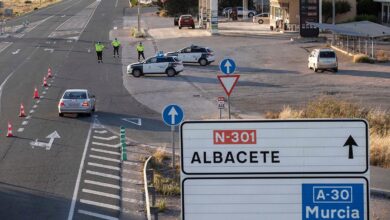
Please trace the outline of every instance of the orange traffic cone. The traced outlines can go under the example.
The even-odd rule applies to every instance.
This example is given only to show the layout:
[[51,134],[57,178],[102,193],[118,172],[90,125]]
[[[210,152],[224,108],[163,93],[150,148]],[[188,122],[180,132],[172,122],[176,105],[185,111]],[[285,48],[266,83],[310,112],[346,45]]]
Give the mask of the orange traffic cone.
[[12,124],[9,122],[8,121],[8,126],[7,137],[13,137],[12,128]]
[[19,117],[26,117],[24,107],[22,103],[21,102],[20,108],[20,112]]
[[38,90],[35,86],[33,97],[35,99],[39,99],[40,98],[39,95]]
[[48,86],[46,77],[44,75],[43,80],[43,86],[46,87]]
[[52,77],[52,72],[50,66],[48,69],[47,77],[50,78]]

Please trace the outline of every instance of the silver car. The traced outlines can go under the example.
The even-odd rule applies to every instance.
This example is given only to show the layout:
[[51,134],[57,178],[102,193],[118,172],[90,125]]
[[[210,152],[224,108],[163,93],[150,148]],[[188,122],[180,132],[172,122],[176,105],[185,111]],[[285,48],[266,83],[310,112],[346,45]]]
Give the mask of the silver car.
[[64,116],[64,113],[86,114],[90,116],[95,110],[95,102],[96,104],[95,96],[91,94],[88,90],[84,89],[70,89],[65,91],[61,98],[59,102],[58,107],[59,116],[62,117]]

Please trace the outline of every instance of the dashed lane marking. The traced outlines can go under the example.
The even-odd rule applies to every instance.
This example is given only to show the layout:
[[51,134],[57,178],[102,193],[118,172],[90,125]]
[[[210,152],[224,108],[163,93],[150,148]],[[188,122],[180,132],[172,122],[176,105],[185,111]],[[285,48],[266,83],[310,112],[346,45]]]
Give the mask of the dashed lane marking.
[[96,163],[88,162],[88,165],[91,166],[102,168],[113,170],[115,170],[119,171],[121,169],[118,167],[112,166],[100,164]]
[[28,123],[28,121],[24,121],[23,120],[22,125],[27,125]]
[[118,220],[118,218],[109,216],[107,215],[105,215],[97,213],[84,210],[79,209],[78,212],[78,213],[94,217],[107,220]]
[[97,142],[92,142],[92,145],[103,146],[113,148],[118,148],[122,145],[120,143],[118,144],[113,144],[115,145],[108,144]]
[[107,137],[93,136],[94,139],[102,140],[109,141],[119,138],[116,136]]
[[43,91],[42,94],[46,94],[46,91]]
[[108,204],[104,203],[97,202],[83,199],[80,199],[80,203],[89,204],[87,205],[92,205],[105,208],[111,209],[119,211],[120,209],[120,207],[118,206]]
[[29,115],[25,118],[28,120],[31,119],[31,115]]
[[108,132],[105,130],[100,130],[102,131],[96,130],[93,131],[96,133],[101,134],[105,134]]
[[98,191],[87,189],[82,189],[82,192],[91,194],[105,197],[117,199],[118,199],[119,201],[120,197],[121,196],[113,194],[109,193],[106,193]]
[[113,179],[118,180],[121,178],[117,175],[108,174],[94,171],[86,170],[86,173],[92,175],[104,177]]
[[33,114],[35,111],[33,109],[28,112],[31,114]]
[[40,100],[37,100],[36,103],[39,104],[40,102]]
[[91,152],[92,151],[103,153],[114,155],[122,155],[118,152],[116,152],[104,150],[93,148],[91,148]]
[[16,131],[20,133],[24,131],[24,128],[20,128]]
[[116,159],[105,157],[94,155],[92,155],[92,154],[88,156],[91,158],[102,160],[114,162],[120,163],[121,161],[118,159]]
[[104,183],[96,181],[88,180],[84,180],[84,183],[89,184],[100,186],[111,188],[120,190],[118,189],[120,189],[120,186],[112,184]]
[[[45,90],[48,90],[49,88],[50,87],[45,87]],[[51,83],[53,83],[53,80],[51,80]]]
[[33,105],[33,109],[36,109],[38,106],[39,105]]

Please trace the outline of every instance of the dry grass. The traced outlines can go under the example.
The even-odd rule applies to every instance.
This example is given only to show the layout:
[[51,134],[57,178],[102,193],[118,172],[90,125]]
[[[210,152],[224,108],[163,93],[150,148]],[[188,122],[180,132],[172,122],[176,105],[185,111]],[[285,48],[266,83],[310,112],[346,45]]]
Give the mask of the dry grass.
[[13,10],[15,15],[21,15],[29,12],[39,8],[43,8],[48,6],[54,3],[61,1],[62,0],[31,0],[31,2],[30,4],[26,4],[25,1],[27,0],[3,0],[5,8],[12,8]]
[[353,62],[356,63],[371,63],[372,61],[369,57],[368,55],[362,54],[357,54],[353,56]]
[[159,212],[165,212],[167,208],[167,203],[166,199],[160,199],[162,200],[158,200],[157,203],[157,207]]
[[178,180],[176,179],[162,176],[160,173],[155,173],[154,177],[154,181],[153,184],[157,192],[165,196],[175,196],[180,195],[180,185]]
[[294,109],[286,105],[280,112],[269,112],[266,114],[266,118],[271,119],[288,119],[311,118],[361,118],[365,119],[369,122],[370,130],[370,141],[371,163],[373,165],[390,168],[390,112],[381,110],[364,108],[358,105],[342,100],[338,100],[325,96],[310,102],[302,109]]
[[153,155],[153,157],[156,163],[161,164],[162,164],[164,160],[167,160],[169,158],[167,152],[162,148],[158,148]]

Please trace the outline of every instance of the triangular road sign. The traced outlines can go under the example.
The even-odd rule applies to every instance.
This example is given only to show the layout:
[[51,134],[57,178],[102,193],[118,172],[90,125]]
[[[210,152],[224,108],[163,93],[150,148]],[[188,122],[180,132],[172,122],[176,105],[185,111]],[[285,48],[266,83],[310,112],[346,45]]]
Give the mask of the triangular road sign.
[[217,75],[218,79],[220,82],[228,97],[229,96],[232,92],[237,83],[240,76],[240,75],[235,74],[233,75]]

